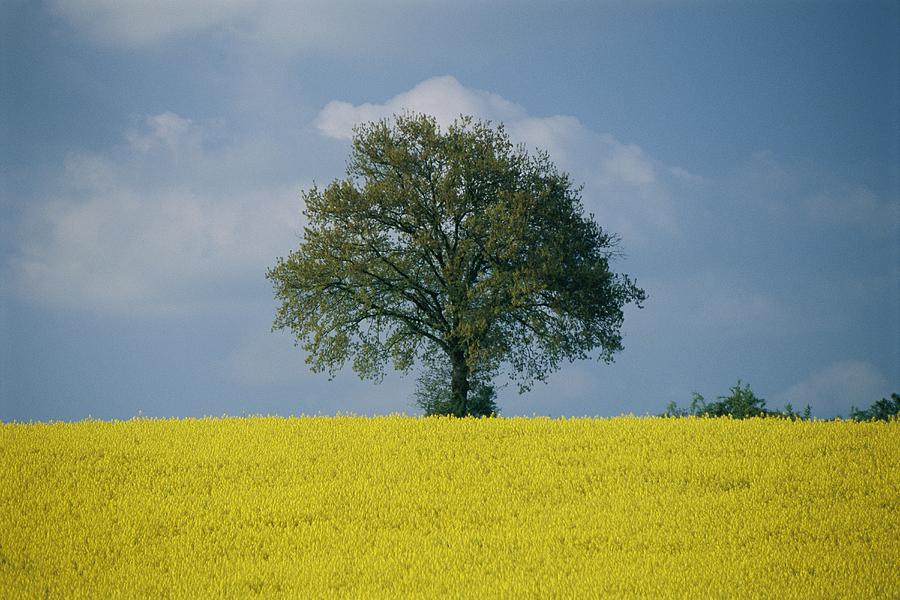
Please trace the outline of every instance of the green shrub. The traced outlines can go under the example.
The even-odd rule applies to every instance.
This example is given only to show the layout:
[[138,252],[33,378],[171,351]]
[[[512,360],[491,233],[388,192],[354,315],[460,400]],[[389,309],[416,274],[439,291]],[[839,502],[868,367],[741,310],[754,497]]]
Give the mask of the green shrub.
[[796,419],[809,419],[811,415],[811,409],[808,404],[802,413],[795,412],[789,403],[782,412],[767,409],[765,400],[756,396],[748,383],[742,386],[739,379],[737,384],[730,389],[730,395],[718,397],[716,401],[708,403],[700,393],[694,393],[689,408],[681,408],[674,401],[669,403],[662,416],[676,417],[697,416],[717,417],[724,416],[740,419],[762,416],[772,416]]
[[877,401],[868,410],[862,410],[858,409],[854,406],[851,407],[850,418],[856,421],[878,420],[887,421],[894,419],[900,418],[900,396],[896,393],[892,393],[890,399],[883,398]]

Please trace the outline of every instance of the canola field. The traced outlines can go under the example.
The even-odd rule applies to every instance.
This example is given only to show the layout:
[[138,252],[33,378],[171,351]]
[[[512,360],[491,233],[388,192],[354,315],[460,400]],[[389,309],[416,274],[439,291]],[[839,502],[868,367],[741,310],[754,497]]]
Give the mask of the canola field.
[[26,424],[0,424],[0,598],[394,597],[633,597],[900,598],[900,423],[621,417],[612,419],[340,417],[269,417]]

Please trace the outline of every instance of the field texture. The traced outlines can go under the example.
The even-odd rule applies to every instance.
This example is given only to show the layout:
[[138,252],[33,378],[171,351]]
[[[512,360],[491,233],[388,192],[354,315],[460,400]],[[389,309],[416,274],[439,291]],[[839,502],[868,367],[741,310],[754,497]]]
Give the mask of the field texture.
[[900,598],[900,422],[876,423],[636,418],[553,420],[542,418],[460,419],[395,417],[240,418],[0,425],[0,598],[91,597],[95,598],[261,596],[643,597]]

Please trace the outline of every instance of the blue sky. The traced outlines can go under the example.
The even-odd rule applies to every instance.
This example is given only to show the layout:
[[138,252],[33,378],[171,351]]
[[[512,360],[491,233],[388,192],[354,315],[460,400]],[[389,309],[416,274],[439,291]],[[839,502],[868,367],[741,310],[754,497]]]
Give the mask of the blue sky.
[[615,267],[635,277],[650,296],[645,308],[626,312],[625,349],[611,365],[588,361],[567,365],[523,396],[510,385],[499,394],[503,414],[600,415],[659,413],[672,400],[686,405],[694,391],[714,398],[742,379],[772,406],[811,404],[815,415],[828,418],[900,390],[900,15],[896,2],[384,2],[107,2],[99,0],[10,1],[2,6],[0,105],[0,420],[29,420],[259,414],[412,413],[413,377],[390,376],[380,385],[360,381],[349,369],[332,380],[310,373],[287,335],[269,332],[276,305],[264,271],[296,246],[302,225],[300,189],[343,175],[352,124],[407,109],[432,113],[444,124],[462,112],[505,124],[515,140],[544,150],[584,188],[583,201],[602,226],[621,235],[626,256]]

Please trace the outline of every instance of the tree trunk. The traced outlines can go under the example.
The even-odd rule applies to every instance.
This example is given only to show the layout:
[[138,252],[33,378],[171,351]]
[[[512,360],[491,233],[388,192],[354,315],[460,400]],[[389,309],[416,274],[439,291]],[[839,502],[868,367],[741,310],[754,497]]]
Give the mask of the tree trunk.
[[467,403],[469,388],[469,370],[464,351],[460,350],[455,350],[450,353],[451,367],[451,397],[453,409],[453,413],[458,417],[466,416],[468,409]]

